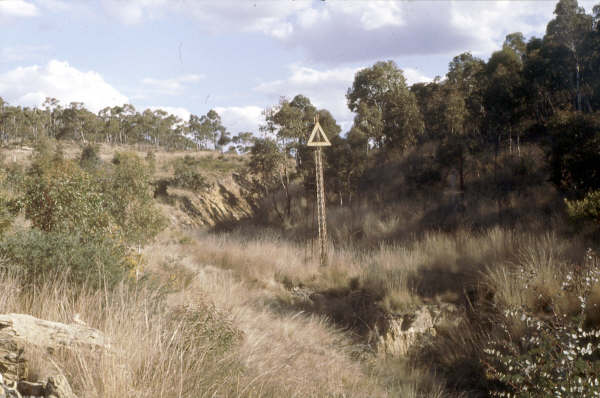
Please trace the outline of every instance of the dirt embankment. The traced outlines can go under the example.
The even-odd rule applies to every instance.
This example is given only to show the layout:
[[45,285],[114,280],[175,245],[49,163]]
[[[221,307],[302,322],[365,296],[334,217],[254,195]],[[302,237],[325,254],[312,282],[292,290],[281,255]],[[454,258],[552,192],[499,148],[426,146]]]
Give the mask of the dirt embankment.
[[161,195],[156,198],[163,204],[165,212],[173,223],[187,227],[196,227],[200,226],[213,227],[219,224],[234,222],[253,216],[258,198],[250,188],[250,182],[243,176],[235,172],[230,174],[211,179],[210,187],[199,192],[195,192],[170,186],[166,190],[166,195]]

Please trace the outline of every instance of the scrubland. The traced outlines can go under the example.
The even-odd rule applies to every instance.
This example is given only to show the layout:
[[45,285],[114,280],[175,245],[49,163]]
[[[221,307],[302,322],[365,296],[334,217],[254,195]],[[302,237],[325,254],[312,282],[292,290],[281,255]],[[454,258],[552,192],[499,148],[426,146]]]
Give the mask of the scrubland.
[[[367,201],[329,209],[330,244],[327,267],[319,265],[308,203],[298,200],[291,211],[298,216],[283,227],[254,219],[210,229],[180,224],[172,214],[183,211],[167,196],[152,199],[168,221],[162,231],[125,258],[126,272],[116,283],[93,279],[75,282],[65,268],[44,268],[32,282],[27,263],[29,257],[0,248],[9,254],[0,260],[0,310],[6,313],[25,313],[45,319],[69,323],[75,318],[105,333],[112,343],[109,351],[93,354],[75,348],[54,353],[52,361],[68,378],[76,392],[82,397],[288,397],[459,397],[500,396],[514,386],[547,386],[552,392],[554,375],[543,366],[559,366],[561,358],[546,346],[579,346],[564,336],[582,332],[580,343],[596,342],[588,334],[598,329],[600,296],[597,280],[600,264],[585,235],[575,234],[559,211],[540,219],[540,213],[529,213],[528,207],[541,209],[555,194],[535,187],[523,198],[513,198],[511,219],[500,223],[495,202],[478,201],[479,206],[461,211],[453,207],[452,197],[440,200],[433,210],[421,201],[396,201],[377,207]],[[437,327],[435,336],[421,340],[404,356],[390,356],[377,350],[378,337],[385,333],[389,316],[450,304],[457,319]],[[209,156],[210,164],[187,159],[187,164],[221,174],[246,161]],[[158,153],[155,158],[155,179],[172,179],[179,155]],[[593,377],[596,351],[574,351],[573,355],[589,368],[572,372],[564,370],[558,377]],[[9,225],[3,243],[31,228],[31,223],[20,215]],[[435,214],[447,214],[445,221],[434,228],[426,222]],[[32,359],[31,374],[46,372],[43,362]],[[4,194],[16,198],[19,189],[5,183]],[[533,336],[540,341],[533,346],[520,342]],[[536,356],[544,359],[530,368]],[[202,188],[190,195],[203,196]],[[203,160],[204,154],[187,154]],[[524,373],[529,379],[514,379]],[[258,207],[257,216],[266,217]]]

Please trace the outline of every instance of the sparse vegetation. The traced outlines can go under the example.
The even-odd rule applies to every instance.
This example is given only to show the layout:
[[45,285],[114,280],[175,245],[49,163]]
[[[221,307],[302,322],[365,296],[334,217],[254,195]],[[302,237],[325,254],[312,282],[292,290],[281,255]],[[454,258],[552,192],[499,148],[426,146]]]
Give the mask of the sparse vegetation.
[[[358,71],[346,97],[355,121],[346,134],[328,110],[316,108],[304,94],[284,99],[264,111],[260,139],[245,131],[232,137],[215,110],[183,121],[161,110],[138,112],[130,105],[106,108],[95,115],[76,102],[65,108],[48,98],[44,110],[8,106],[0,99],[0,137],[4,156],[0,161],[0,311],[25,313],[68,324],[76,318],[106,334],[112,343],[110,351],[90,353],[76,346],[49,354],[80,397],[453,397],[594,397],[600,390],[600,263],[598,258],[600,213],[598,48],[600,11],[587,16],[574,0],[560,0],[543,40],[512,33],[487,62],[464,52],[451,60],[446,78],[408,86],[403,71],[392,61],[382,61]],[[327,266],[320,266],[315,236],[314,159],[306,140],[316,117],[334,146],[323,150],[326,181],[329,245]],[[403,347],[393,352],[390,341]]]

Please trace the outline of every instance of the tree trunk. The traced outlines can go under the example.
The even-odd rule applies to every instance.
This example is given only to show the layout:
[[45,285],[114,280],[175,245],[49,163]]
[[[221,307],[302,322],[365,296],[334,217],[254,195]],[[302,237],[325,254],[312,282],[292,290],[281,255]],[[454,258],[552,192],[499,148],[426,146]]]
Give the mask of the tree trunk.
[[580,68],[578,60],[576,60],[576,89],[577,111],[581,112],[582,108],[581,103],[580,82]]
[[460,197],[460,201],[461,209],[464,208],[465,189],[464,172],[464,161],[465,163],[464,155],[464,151],[461,147],[459,159],[459,177]]

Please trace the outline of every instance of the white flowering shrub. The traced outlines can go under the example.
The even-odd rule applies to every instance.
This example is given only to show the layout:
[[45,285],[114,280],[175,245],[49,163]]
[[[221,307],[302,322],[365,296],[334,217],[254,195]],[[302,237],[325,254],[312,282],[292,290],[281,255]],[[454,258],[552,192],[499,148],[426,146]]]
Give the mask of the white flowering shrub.
[[[588,250],[586,262],[581,268],[565,275],[562,289],[565,294],[577,295],[579,302],[579,311],[573,315],[559,314],[553,307],[552,314],[536,315],[528,308],[509,309],[505,310],[498,325],[504,338],[490,342],[484,350],[486,355],[484,362],[489,378],[496,381],[498,386],[490,395],[500,397],[600,397],[600,330],[585,328],[585,316],[588,298],[593,286],[600,279],[600,263],[592,251]],[[511,326],[516,323],[520,324],[522,332],[518,338],[511,336]]]

